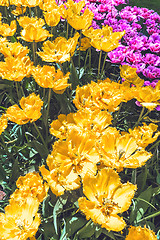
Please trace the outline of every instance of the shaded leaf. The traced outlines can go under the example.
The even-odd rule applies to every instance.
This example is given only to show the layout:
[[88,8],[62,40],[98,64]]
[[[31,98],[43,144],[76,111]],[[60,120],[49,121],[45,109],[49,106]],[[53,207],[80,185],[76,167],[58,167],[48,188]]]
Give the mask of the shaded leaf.
[[63,196],[59,197],[54,207],[53,212],[53,218],[55,230],[56,234],[58,234],[58,233],[57,218],[59,214],[63,211],[63,207],[66,203],[67,202],[67,198],[66,196],[62,197]]

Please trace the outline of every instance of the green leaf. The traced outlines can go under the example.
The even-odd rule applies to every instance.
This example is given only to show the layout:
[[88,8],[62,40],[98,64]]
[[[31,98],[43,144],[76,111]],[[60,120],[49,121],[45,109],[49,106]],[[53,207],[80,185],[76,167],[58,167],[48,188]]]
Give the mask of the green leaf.
[[50,204],[49,206],[50,196],[48,196],[43,200],[42,205],[42,213],[43,217],[48,217],[49,216]]
[[18,163],[18,161],[16,158],[14,164],[13,162],[12,173],[10,179],[10,183],[13,183],[14,181],[14,184],[20,175]]
[[10,37],[12,43],[17,42],[16,38],[13,36]]
[[158,173],[156,179],[157,183],[160,184],[160,173]]
[[1,164],[0,165],[0,182],[2,180],[6,180],[6,173]]
[[141,218],[143,218],[144,215],[149,207],[150,206],[154,207],[150,204],[150,201],[153,193],[153,189],[151,185],[150,187],[149,187],[139,195],[134,203],[134,205],[133,205],[130,217],[130,223],[132,223],[134,221],[138,222]]
[[95,235],[96,239],[101,235],[102,231],[102,230],[101,226],[97,225],[96,224]]
[[66,230],[66,223],[64,219],[63,223],[64,221],[64,227],[62,231],[61,230],[61,235],[59,240],[70,240],[70,238],[68,238]]
[[87,224],[78,231],[75,236],[74,239],[78,239],[76,238],[77,236],[79,240],[80,239],[86,238],[90,238],[94,235],[96,228],[96,226],[90,219]]
[[54,237],[55,240],[59,240],[59,238],[55,231],[55,230],[54,226],[52,222],[46,222],[48,223],[44,223],[43,222],[42,227],[44,231],[43,236],[44,234],[45,240],[51,239],[49,238]]
[[79,79],[81,79],[84,73],[84,67],[80,69]]
[[63,206],[66,204],[67,200],[67,196],[64,195],[64,196],[59,197],[54,207],[53,212],[53,217],[54,225],[56,233],[57,235],[58,233],[57,218],[59,214],[63,211]]
[[70,81],[72,84],[72,89],[76,89],[76,88],[79,84],[78,71],[75,67],[73,61],[72,64],[70,66],[70,74],[71,72],[70,77]]
[[48,155],[48,152],[47,154],[46,149],[44,145],[40,143],[36,140],[33,140],[32,142],[25,144],[27,145],[34,148],[40,155],[43,159],[46,159]]
[[148,173],[148,170],[146,166],[142,169],[142,172],[138,175],[137,180],[138,189],[137,192],[138,194],[142,192],[143,191],[145,186],[146,186],[146,182]]
[[102,231],[106,236],[110,237],[110,239],[116,240],[115,236],[114,236],[113,232],[109,231],[111,232],[107,231],[104,227],[102,230]]
[[66,232],[67,232],[69,237],[73,235],[74,234],[87,223],[87,220],[83,219],[85,218],[79,217],[70,217],[66,218]]

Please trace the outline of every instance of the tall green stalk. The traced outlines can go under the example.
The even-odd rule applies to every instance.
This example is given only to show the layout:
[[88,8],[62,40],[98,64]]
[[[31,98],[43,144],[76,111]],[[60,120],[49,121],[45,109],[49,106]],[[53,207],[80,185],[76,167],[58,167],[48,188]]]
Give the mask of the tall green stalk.
[[102,67],[101,72],[100,78],[102,76],[105,65],[106,61],[106,58],[108,53],[106,51],[105,55]]
[[43,144],[46,150],[47,155],[48,153],[48,149],[45,141],[38,128],[35,122],[33,122],[33,124],[39,136],[40,137]]
[[33,59],[35,67],[36,65],[36,49],[37,51],[36,47],[37,49],[36,42],[34,40],[32,43],[33,55]]
[[99,58],[98,69],[98,77],[99,79],[100,71],[101,62],[102,54],[102,50],[100,50]]

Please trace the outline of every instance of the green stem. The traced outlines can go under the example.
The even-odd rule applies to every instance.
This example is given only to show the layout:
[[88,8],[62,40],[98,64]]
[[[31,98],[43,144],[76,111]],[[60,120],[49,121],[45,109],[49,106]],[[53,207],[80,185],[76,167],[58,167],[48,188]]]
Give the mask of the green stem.
[[73,33],[73,28],[71,28],[70,37],[72,37]]
[[52,90],[53,89],[49,88],[48,95],[48,99],[47,110],[45,118],[45,122],[46,134],[46,139],[48,139],[48,120],[50,105],[51,97],[52,93]]
[[39,136],[40,137],[43,144],[46,150],[46,151],[48,155],[48,149],[43,137],[42,136],[35,122],[33,122],[33,124]]
[[32,17],[31,10],[30,6],[29,8],[29,12],[30,18]]
[[85,68],[88,56],[89,52],[89,49],[86,54],[85,60],[84,63],[84,68]]
[[63,73],[64,75],[64,72],[62,64],[60,62],[58,63],[61,69],[61,70]]
[[5,13],[7,20],[8,18],[7,6],[5,6],[4,10],[5,8]]
[[100,72],[101,60],[102,54],[102,50],[100,50],[99,60],[98,67],[98,79],[99,77]]
[[66,32],[66,39],[68,39],[69,26],[68,21],[66,23],[66,29],[67,27]]
[[91,69],[91,46],[89,49],[89,72]]
[[74,77],[75,77],[74,81],[72,81],[72,86],[74,90],[79,83],[79,78],[78,78],[76,69],[74,65],[73,59],[71,58],[72,69]]
[[36,6],[35,9],[35,13],[38,18],[38,6]]
[[22,14],[24,17],[23,6],[23,5],[21,5]]
[[135,127],[138,125],[142,118],[145,108],[146,107],[142,107],[142,109],[138,119],[134,126]]
[[147,220],[151,218],[153,218],[160,215],[160,211],[159,211],[155,213],[143,218],[138,221],[137,222],[137,223],[141,222],[145,220]]
[[23,96],[25,96],[22,85],[20,82],[20,87],[22,95]]
[[18,87],[18,83],[15,81],[16,90],[17,92],[18,99],[19,101],[21,97],[20,96]]
[[48,122],[49,111],[51,98],[52,93],[52,89],[50,88],[49,87],[48,98],[48,102],[47,109],[46,118],[47,120],[46,121]]
[[44,102],[45,94],[45,88],[43,88],[43,100]]
[[158,141],[148,149],[148,153],[149,152],[154,148],[159,145],[160,141],[160,140]]
[[[53,26],[51,26],[51,35],[53,35]],[[53,36],[51,36],[51,41],[53,41]]]
[[119,116],[121,108],[123,103],[121,102],[119,106],[118,112],[115,114],[113,122],[113,125],[116,126]]
[[32,43],[33,53],[33,58],[34,64],[36,67],[36,42],[34,40]]
[[101,76],[100,77],[102,76],[105,65],[106,61],[107,53],[105,53],[105,55],[103,63],[101,72]]
[[8,151],[8,148],[7,148],[4,140],[1,134],[0,137],[1,139],[0,144],[5,151],[8,157],[8,158],[12,160],[13,163],[15,159],[14,159],[12,154]]
[[135,124],[133,128],[137,126],[138,126],[139,122],[143,119],[149,114],[150,110],[148,110],[146,114],[143,115],[145,108],[146,107],[143,107],[137,122]]
[[80,72],[81,64],[80,59],[81,61],[81,53],[80,49],[81,45],[82,31],[83,30],[80,30],[80,34],[79,43],[79,54],[78,61],[79,71],[79,75],[80,77]]

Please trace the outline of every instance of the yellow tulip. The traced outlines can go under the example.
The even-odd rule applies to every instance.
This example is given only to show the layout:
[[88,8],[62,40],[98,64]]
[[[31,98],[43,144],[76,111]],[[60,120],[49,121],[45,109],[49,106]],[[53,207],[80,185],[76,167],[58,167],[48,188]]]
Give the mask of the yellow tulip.
[[4,131],[7,127],[8,126],[8,122],[7,119],[6,114],[2,114],[2,116],[0,118],[0,135],[1,135],[3,131],[4,133]]
[[157,240],[157,238],[154,232],[150,229],[146,228],[146,226],[142,227],[140,226],[134,227],[136,226],[130,226],[129,231],[129,233],[125,239],[126,240],[133,240],[133,238],[134,236],[134,239],[139,240],[145,239],[148,240]]
[[34,42],[32,41],[36,42],[45,41],[47,37],[51,37],[53,35],[49,33],[50,32],[40,27],[36,27],[33,25],[28,25],[28,26],[24,28],[21,32],[21,37],[18,37],[28,42]]
[[83,191],[86,197],[82,197],[78,199],[79,208],[86,216],[87,220],[91,219],[96,224],[100,224],[102,228],[106,228],[109,231],[122,231],[126,225],[125,221],[118,215],[128,210],[129,206],[131,205],[131,201],[134,196],[134,194],[137,189],[136,185],[134,185],[128,182],[124,184],[121,183],[120,178],[117,172],[113,170],[108,168],[109,169],[104,169],[98,172],[97,176],[93,176],[86,174],[83,180]]
[[79,33],[76,33],[74,37],[67,40],[66,38],[62,37],[58,37],[53,41],[47,41],[43,43],[43,48],[42,46],[43,52],[37,52],[37,54],[41,57],[43,61],[50,62],[58,62],[62,63],[68,61],[70,61],[70,57],[73,55],[77,45],[79,36]]
[[39,213],[38,215],[39,201],[35,198],[28,197],[21,203],[12,199],[9,205],[5,207],[5,213],[0,213],[0,239],[3,240],[12,240],[10,239],[18,240],[22,240],[27,239],[33,237],[36,233],[41,222],[40,217]]

